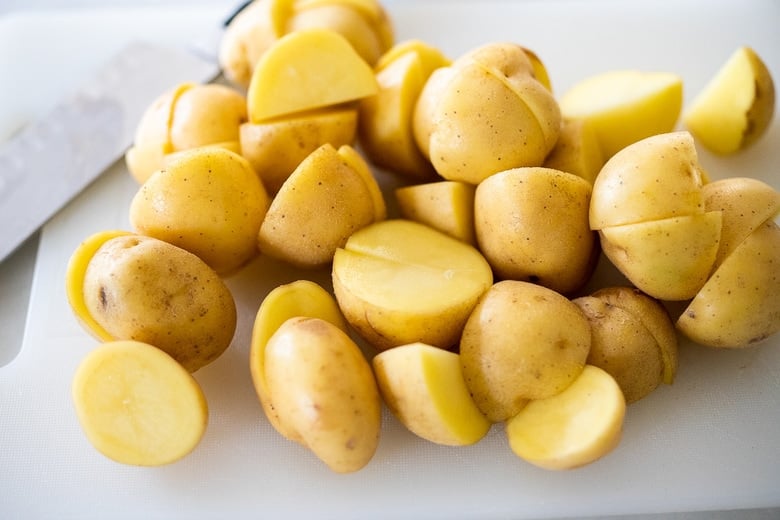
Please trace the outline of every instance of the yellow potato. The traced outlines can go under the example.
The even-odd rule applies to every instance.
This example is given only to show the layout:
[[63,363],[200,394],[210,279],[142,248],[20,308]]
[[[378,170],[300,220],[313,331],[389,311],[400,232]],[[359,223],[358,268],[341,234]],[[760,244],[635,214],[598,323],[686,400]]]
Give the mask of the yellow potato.
[[771,72],[753,48],[742,46],[734,52],[692,102],[683,115],[683,122],[700,143],[712,151],[723,155],[735,153],[751,145],[764,135],[769,127],[774,114],[775,104],[775,87]]
[[401,217],[428,225],[448,235],[472,245],[476,245],[476,238],[474,228],[474,207],[475,189],[473,185],[457,181],[441,181],[407,186],[395,189],[395,194]]
[[593,184],[597,175],[603,166],[605,161],[592,124],[587,120],[565,120],[562,125],[560,136],[554,148],[546,158],[542,166],[574,174]]
[[426,81],[434,69],[449,65],[449,60],[438,50],[418,40],[411,40],[395,46],[383,56],[376,68],[376,77],[379,87],[377,94],[363,99],[360,104],[360,142],[369,160],[380,166],[415,179],[431,179],[435,173],[429,160],[422,155],[414,139],[412,121],[415,105]]
[[245,88],[249,85],[255,65],[262,55],[270,48],[273,43],[285,34],[288,19],[292,16],[292,2],[288,0],[254,0],[236,15],[226,28],[219,45],[219,62],[224,75],[228,80]]
[[745,238],[767,221],[777,215],[780,210],[780,193],[764,182],[755,179],[743,177],[736,177],[723,179],[705,184],[702,190],[706,211],[722,211],[722,224],[720,242],[717,256],[714,265],[714,269],[718,267]]
[[677,328],[689,339],[706,346],[728,348],[740,348],[754,345],[780,331],[780,277],[777,272],[780,261],[780,227],[771,220],[767,220],[734,248],[692,300],[677,321]]
[[321,318],[346,332],[347,326],[335,300],[325,289],[313,282],[306,280],[299,280],[288,284],[280,285],[268,293],[261,303],[255,318],[252,333],[249,361],[251,375],[256,394],[269,421],[279,433],[292,440],[301,440],[297,432],[285,430],[269,398],[265,375],[265,349],[268,341],[281,325],[290,318],[299,317]]
[[290,33],[278,40],[265,52],[256,65],[247,92],[248,119],[253,123],[262,123],[270,119],[357,100],[375,94],[378,88],[372,69],[356,52],[345,38],[337,33],[324,29],[310,29]]
[[571,385],[562,392],[546,399],[533,401],[507,422],[506,431],[511,450],[519,457],[535,465],[546,469],[557,470],[577,468],[596,461],[611,452],[620,442],[626,407],[621,390],[612,377],[601,369],[587,365]]
[[372,459],[378,444],[381,425],[381,400],[371,367],[356,344],[338,327],[322,319],[299,317],[286,320],[268,340],[265,349],[265,376],[269,399],[285,431],[296,432],[300,443],[307,447],[333,471],[341,473],[354,472],[365,466]]
[[75,374],[72,387],[72,395],[77,417],[87,438],[103,455],[123,464],[145,466],[158,466],[173,463],[190,453],[199,443],[206,429],[208,418],[207,402],[197,381],[171,357],[156,347],[138,341],[117,341],[104,344],[93,350],[82,360]]
[[394,415],[415,435],[438,444],[457,446],[474,444],[486,435],[492,425],[477,408],[466,387],[461,370],[458,354],[421,343],[414,343],[385,350],[373,358],[373,367],[382,397]]
[[256,238],[268,206],[268,196],[259,178],[244,158],[228,150],[217,148],[195,148],[183,154],[166,168],[155,173],[141,187],[132,200],[130,207],[130,222],[139,233],[161,239],[196,254],[220,274],[231,274],[257,255]]
[[638,288],[654,298],[677,301],[692,298],[708,279],[717,254],[721,230],[721,212],[713,211],[702,214],[690,215],[609,227],[600,230],[602,250],[612,263]]
[[590,322],[592,335],[591,345],[586,363],[602,369],[611,375],[619,385],[625,397],[626,403],[633,403],[648,395],[657,388],[663,378],[664,366],[661,351],[655,338],[639,317],[594,296],[585,296],[572,300],[583,312]]
[[576,305],[561,295],[545,287],[521,281],[501,281],[492,286],[483,296],[469,317],[460,339],[460,357],[465,381],[479,409],[493,422],[503,421],[517,414],[530,400],[547,398],[559,393],[572,383],[583,369],[591,345],[591,334],[589,322]]
[[103,232],[90,237],[74,251],[69,262],[66,277],[68,299],[73,311],[88,330],[102,340],[135,340],[151,344],[166,352],[192,373],[218,358],[231,343],[236,326],[236,307],[231,293],[217,274],[195,255],[158,239],[121,232]]
[[366,227],[352,235],[343,247],[337,250],[333,260],[332,277],[336,298],[347,321],[371,344],[381,350],[409,343],[420,342],[446,349],[456,345],[465,321],[482,293],[490,287],[493,278],[489,265],[475,248],[422,224],[404,220],[387,220]]
[[285,182],[273,200],[257,235],[257,244],[261,252],[300,267],[311,268],[325,265],[332,261],[336,249],[343,246],[349,237],[358,230],[385,217],[385,207],[378,185],[365,164],[349,146],[344,146],[337,150],[327,143],[314,151],[296,169]]
[[647,138],[624,149],[605,164],[594,183],[589,216],[591,228],[597,230],[606,227],[694,214],[705,212],[702,190],[703,172],[699,163],[692,136],[686,132],[675,132]]
[[591,188],[591,184],[576,175],[540,167],[528,167],[508,170],[492,175],[477,186],[474,205],[474,219],[476,236],[479,247],[499,278],[523,280],[540,284],[562,293],[573,293],[587,282],[595,267],[598,252],[596,234],[590,230],[588,216]]
[[329,144],[337,148],[343,145],[351,145],[356,138],[358,117],[356,109],[333,109],[262,123],[246,123],[240,126],[241,152],[260,177],[269,193],[276,194],[290,175],[307,156],[322,145]]
[[674,128],[681,112],[683,97],[682,92],[683,82],[678,75],[665,72],[650,72],[634,70],[616,70],[589,77],[573,85],[560,99],[560,110],[565,119],[585,119],[593,125],[604,156],[606,160],[628,145],[654,135],[671,132]]
[[520,166],[540,166],[554,145],[560,133],[561,119],[557,103],[548,89],[534,77],[534,67],[523,48],[513,44],[492,43],[477,48],[455,60],[451,66],[438,69],[430,77],[422,91],[414,114],[413,125],[415,138],[423,154],[429,158],[437,172],[447,180],[458,180],[476,184],[496,172]]
[[126,160],[129,171],[138,182],[142,183],[157,170],[163,167],[166,154],[213,144],[239,141],[239,126],[247,120],[246,100],[242,94],[226,86],[215,84],[200,85],[191,83],[183,83],[158,98],[147,110],[140,121],[136,131],[133,145],[126,154]]
[[599,299],[609,306],[618,307],[641,321],[642,325],[652,334],[660,351],[663,364],[663,383],[668,384],[673,384],[679,363],[677,334],[668,311],[659,301],[632,287],[613,286],[601,288],[594,292],[592,296]]

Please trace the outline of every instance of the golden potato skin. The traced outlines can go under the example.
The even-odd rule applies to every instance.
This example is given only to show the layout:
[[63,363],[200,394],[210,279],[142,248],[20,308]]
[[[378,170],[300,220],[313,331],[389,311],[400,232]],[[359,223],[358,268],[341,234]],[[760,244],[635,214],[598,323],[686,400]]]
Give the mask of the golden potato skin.
[[346,473],[359,470],[371,460],[377,448],[381,426],[381,399],[371,367],[356,344],[338,327],[322,319],[299,317],[286,320],[269,339],[265,351],[265,375],[269,398],[285,430],[295,432],[300,436],[299,442],[310,449],[335,472]]
[[575,380],[584,367],[591,343],[590,324],[577,306],[561,295],[545,287],[521,281],[508,280],[496,283],[484,295],[468,318],[460,342],[461,364],[466,382],[478,407],[493,422],[503,421],[517,414],[530,400],[546,398],[557,394]]
[[192,373],[218,358],[231,343],[236,326],[236,307],[231,293],[216,273],[195,255],[158,239],[135,235],[124,235],[107,241],[98,249],[86,268],[83,292],[87,310],[97,323],[114,338],[140,341],[161,348]]
[[565,294],[574,292],[587,282],[595,267],[598,250],[597,236],[589,227],[588,216],[591,188],[589,183],[576,175],[546,168],[537,167],[511,169],[492,175],[477,186],[474,207],[474,218],[477,243],[499,278],[531,281]]

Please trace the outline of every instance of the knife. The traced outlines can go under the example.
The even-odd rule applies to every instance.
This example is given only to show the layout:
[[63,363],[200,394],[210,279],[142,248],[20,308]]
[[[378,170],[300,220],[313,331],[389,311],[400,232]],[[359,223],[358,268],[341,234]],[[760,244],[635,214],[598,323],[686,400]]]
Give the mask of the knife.
[[0,262],[9,255],[74,197],[101,175],[108,167],[121,157],[133,141],[135,129],[144,111],[163,92],[182,82],[206,83],[214,80],[221,74],[217,58],[217,46],[222,31],[238,13],[251,2],[245,2],[230,13],[206,40],[194,43],[188,50],[139,42],[131,43],[101,67],[72,94],[61,101],[45,116],[27,125],[14,136],[0,145]]

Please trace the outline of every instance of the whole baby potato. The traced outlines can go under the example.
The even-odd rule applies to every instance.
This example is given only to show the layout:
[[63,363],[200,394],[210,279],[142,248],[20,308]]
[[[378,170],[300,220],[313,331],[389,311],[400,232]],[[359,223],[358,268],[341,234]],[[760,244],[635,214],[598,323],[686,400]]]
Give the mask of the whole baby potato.
[[265,347],[264,362],[265,381],[270,402],[284,431],[292,432],[293,438],[308,448],[335,472],[344,473],[357,471],[366,465],[374,455],[378,444],[381,425],[381,399],[371,367],[358,346],[336,325],[319,318],[297,317],[286,320],[269,339]]
[[165,169],[157,172],[144,183],[133,198],[130,208],[130,222],[139,233],[161,239],[192,252],[201,258],[221,275],[231,274],[257,254],[256,238],[269,204],[269,198],[260,180],[244,158],[228,150],[217,148],[197,148],[185,152]]
[[217,359],[231,343],[236,326],[236,308],[232,295],[217,273],[195,255],[168,243],[154,238],[126,233],[100,233],[85,241],[73,254],[68,267],[67,280],[69,301],[74,312],[93,334],[102,340],[134,340],[153,345],[166,352],[188,370],[193,372]]
[[523,281],[506,280],[494,284],[483,296],[467,320],[460,342],[460,360],[466,383],[478,407],[492,422],[500,422],[514,416],[531,400],[542,399],[556,395],[574,381],[584,368],[591,344],[591,332],[588,320],[574,303],[551,289]]
[[573,293],[587,282],[595,267],[599,251],[596,233],[590,230],[588,216],[591,188],[591,183],[576,175],[542,167],[527,167],[508,170],[492,175],[477,186],[474,203],[474,224],[479,247],[499,278],[530,281],[563,293]]

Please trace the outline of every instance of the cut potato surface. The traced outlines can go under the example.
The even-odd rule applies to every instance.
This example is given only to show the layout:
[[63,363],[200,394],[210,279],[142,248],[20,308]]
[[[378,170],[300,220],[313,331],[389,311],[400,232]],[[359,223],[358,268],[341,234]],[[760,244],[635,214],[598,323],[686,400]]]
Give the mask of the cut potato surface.
[[478,442],[490,429],[491,423],[482,415],[470,395],[463,378],[458,354],[420,343],[413,343],[384,351],[373,358],[373,367],[383,399],[395,416],[412,432],[422,438],[438,444],[457,446],[468,445]]
[[285,116],[318,108],[357,100],[376,93],[378,88],[372,69],[356,52],[345,38],[337,33],[322,29],[309,29],[291,33],[276,41],[257,63],[247,93],[248,112],[251,123],[260,123],[276,117]]
[[156,466],[172,463],[188,454],[197,446],[206,429],[208,417],[207,402],[196,380],[171,357],[154,346],[134,341],[118,341],[107,343],[95,349],[82,361],[74,377],[72,393],[77,416],[88,439],[102,454],[118,462],[131,465]]
[[587,364],[577,379],[561,393],[546,399],[533,401],[506,423],[506,431],[512,451],[521,458],[540,467],[553,470],[572,469],[595,461],[610,452],[620,441],[626,406],[623,395],[615,380],[603,370]]

